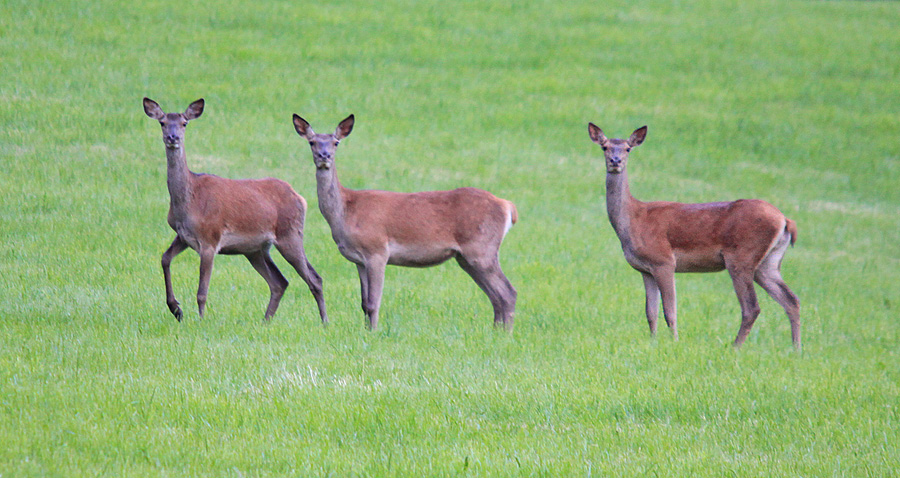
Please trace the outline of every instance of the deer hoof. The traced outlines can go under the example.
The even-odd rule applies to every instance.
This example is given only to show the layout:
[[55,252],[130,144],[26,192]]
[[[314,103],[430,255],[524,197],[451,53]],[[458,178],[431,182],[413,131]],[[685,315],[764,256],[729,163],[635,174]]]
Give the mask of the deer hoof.
[[180,307],[180,304],[176,301],[175,300],[174,304],[169,304],[169,307],[170,311],[175,317],[178,322],[182,322],[183,313]]

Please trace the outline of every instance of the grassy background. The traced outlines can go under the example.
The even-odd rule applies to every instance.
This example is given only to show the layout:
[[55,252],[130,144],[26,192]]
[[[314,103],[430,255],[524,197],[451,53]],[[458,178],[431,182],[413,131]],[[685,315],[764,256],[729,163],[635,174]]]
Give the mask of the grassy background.
[[[900,2],[795,1],[493,2],[338,1],[304,5],[287,1],[201,3],[1,0],[0,9],[0,438],[0,476],[892,476],[900,466],[898,439],[900,263],[900,56]],[[649,139],[630,156],[632,191],[638,198],[697,202],[755,196],[772,202],[799,224],[799,241],[786,257],[783,273],[802,301],[804,352],[791,352],[788,321],[774,300],[761,298],[762,314],[742,351],[729,348],[739,324],[739,308],[726,273],[678,276],[681,341],[647,338],[641,279],[625,262],[605,214],[602,155],[586,134],[588,120],[618,138],[647,123]],[[354,112],[357,126],[337,154],[340,177],[347,187],[411,191],[476,185],[517,203],[520,219],[501,250],[505,270],[520,292],[514,334],[492,331],[489,301],[454,263],[424,270],[389,268],[379,332],[364,331],[355,267],[339,255],[316,205],[314,170],[308,148],[293,132],[290,114],[299,113],[323,133]],[[177,324],[165,308],[159,257],[174,235],[165,222],[168,198],[159,128],[140,109],[143,95],[176,112],[201,96],[207,100],[206,114],[187,129],[187,155],[192,169],[235,178],[273,176],[287,180],[311,202],[306,231],[308,256],[323,277],[332,326],[320,327],[310,294],[295,273],[282,266],[292,285],[271,325],[261,323],[268,287],[243,258],[217,258],[206,319],[196,316],[197,255],[188,250],[173,263],[176,294],[185,306],[186,321]]]

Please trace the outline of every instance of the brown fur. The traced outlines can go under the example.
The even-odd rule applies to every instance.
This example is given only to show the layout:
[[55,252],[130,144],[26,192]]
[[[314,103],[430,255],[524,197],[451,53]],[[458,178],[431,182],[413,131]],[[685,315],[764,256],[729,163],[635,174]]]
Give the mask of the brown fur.
[[270,286],[270,300],[264,316],[267,321],[274,315],[288,283],[268,254],[273,244],[307,283],[317,303],[323,323],[327,322],[321,279],[306,259],[303,247],[303,229],[307,202],[285,182],[274,178],[235,180],[191,172],[187,167],[184,150],[184,135],[187,122],[202,115],[204,104],[202,99],[192,103],[185,113],[164,113],[153,100],[143,98],[145,113],[161,123],[167,158],[167,180],[170,197],[168,222],[177,235],[162,257],[168,307],[177,320],[181,321],[183,313],[172,289],[170,271],[170,264],[173,258],[189,247],[198,252],[201,258],[197,303],[202,318],[204,312],[215,254],[243,254]]
[[362,305],[370,329],[376,329],[383,287],[385,266],[389,264],[412,267],[429,267],[454,258],[488,296],[494,307],[494,324],[512,328],[516,292],[500,268],[498,250],[508,229],[517,219],[517,211],[512,203],[477,188],[460,188],[455,190],[406,193],[372,190],[351,190],[341,186],[334,169],[334,155],[337,144],[351,132],[354,119],[352,115],[340,123],[334,134],[315,134],[305,120],[294,114],[294,124],[298,134],[309,141],[317,171],[317,186],[320,210],[332,229],[332,235],[342,255],[356,264],[360,277]]
[[754,280],[784,307],[791,324],[794,347],[800,348],[799,301],[782,279],[780,273],[781,260],[788,244],[794,245],[797,235],[796,224],[772,205],[762,200],[746,199],[729,202],[690,204],[670,202],[641,202],[630,196],[626,169],[628,154],[632,148],[641,144],[646,136],[646,126],[635,131],[628,140],[607,139],[599,128],[591,123],[589,129],[590,138],[604,149],[607,168],[607,205],[610,221],[620,240],[627,262],[643,275],[646,292],[645,310],[651,334],[655,334],[659,298],[662,298],[665,318],[675,337],[677,333],[676,295],[674,273],[679,272],[704,272],[729,271],[742,309],[742,322],[734,346],[741,346],[760,312],[753,285]]

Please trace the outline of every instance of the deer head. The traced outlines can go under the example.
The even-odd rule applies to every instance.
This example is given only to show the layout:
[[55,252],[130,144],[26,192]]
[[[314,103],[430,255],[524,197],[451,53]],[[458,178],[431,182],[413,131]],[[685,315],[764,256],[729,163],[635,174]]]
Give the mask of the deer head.
[[302,137],[308,140],[313,154],[313,158],[317,169],[324,170],[331,169],[333,165],[335,150],[341,140],[351,133],[354,123],[354,115],[352,114],[342,121],[340,123],[333,134],[316,134],[312,129],[308,122],[296,114],[293,114],[293,121],[296,131]]
[[152,118],[158,120],[162,128],[163,136],[163,141],[167,148],[172,149],[178,149],[183,145],[185,128],[188,122],[201,116],[203,112],[205,101],[201,98],[190,104],[185,113],[167,113],[163,112],[157,103],[151,99],[144,97],[143,102],[144,110],[147,115]]
[[591,140],[599,145],[603,148],[608,173],[617,174],[624,171],[627,163],[628,155],[632,148],[641,144],[645,139],[647,132],[647,126],[640,127],[632,133],[628,140],[614,139],[608,139],[603,133],[601,129],[592,123],[588,125],[589,133]]

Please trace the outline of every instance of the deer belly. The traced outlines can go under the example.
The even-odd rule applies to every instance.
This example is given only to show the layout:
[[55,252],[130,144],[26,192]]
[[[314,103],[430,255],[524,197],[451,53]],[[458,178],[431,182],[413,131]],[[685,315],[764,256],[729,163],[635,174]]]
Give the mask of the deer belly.
[[218,252],[221,254],[243,254],[255,252],[268,247],[274,242],[275,238],[273,233],[239,234],[228,231],[223,233],[219,243]]
[[437,265],[446,261],[456,255],[456,250],[449,247],[424,247],[408,246],[396,244],[389,245],[389,255],[388,264],[409,267],[427,267]]
[[680,250],[676,249],[674,252],[676,264],[675,272],[714,272],[726,269],[724,259],[720,251],[716,249],[704,250]]

